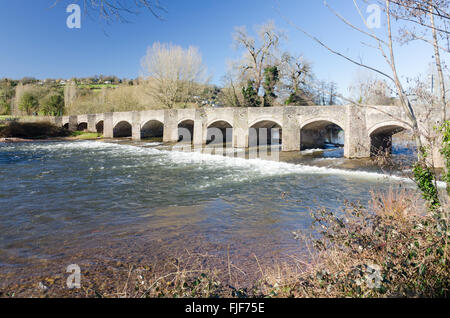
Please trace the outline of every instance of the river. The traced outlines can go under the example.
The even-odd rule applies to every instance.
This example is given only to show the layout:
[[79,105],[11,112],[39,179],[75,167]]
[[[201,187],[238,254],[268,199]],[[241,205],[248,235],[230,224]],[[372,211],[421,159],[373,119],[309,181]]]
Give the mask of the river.
[[46,270],[56,270],[51,266],[76,262],[84,264],[106,261],[123,261],[142,262],[159,259],[186,250],[222,256],[229,252],[236,263],[250,261],[254,255],[269,262],[300,252],[304,248],[292,235],[293,230],[308,233],[311,224],[310,209],[322,207],[338,210],[345,200],[368,202],[371,190],[385,190],[393,185],[414,186],[405,178],[385,175],[368,160],[353,161],[342,158],[342,148],[316,154],[311,150],[301,153],[280,154],[280,161],[251,160],[188,152],[168,151],[166,145],[155,142],[134,142],[127,140],[104,141],[42,142],[0,144],[0,272],[8,274],[13,280]]

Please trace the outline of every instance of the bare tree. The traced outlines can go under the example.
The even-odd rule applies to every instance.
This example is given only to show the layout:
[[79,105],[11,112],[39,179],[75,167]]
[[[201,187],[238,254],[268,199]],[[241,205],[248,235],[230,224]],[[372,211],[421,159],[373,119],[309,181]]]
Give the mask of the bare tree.
[[362,104],[373,105],[395,105],[395,98],[391,95],[393,95],[393,90],[385,80],[375,76],[373,73],[367,71],[363,72],[358,72],[355,76],[352,85],[348,88],[351,94],[351,98],[356,101]]
[[147,85],[149,94],[159,100],[162,104],[168,108],[172,108],[178,103],[185,104],[193,100],[194,96],[196,96],[208,81],[206,69],[202,61],[201,55],[198,49],[192,46],[187,49],[171,44],[162,44],[158,42],[148,48],[146,56],[143,57],[141,62],[143,75]]
[[219,95],[219,99],[221,104],[233,107],[243,107],[242,84],[238,81],[236,81],[235,77],[233,77],[232,73],[228,72],[222,79],[223,82],[223,86],[221,90]]
[[69,0],[71,1],[63,0],[54,0],[52,7],[56,6],[58,3],[65,2],[69,3],[80,2],[83,7],[83,11],[88,15],[98,14],[99,18],[104,20],[109,23],[110,22],[116,21],[124,23],[130,22],[128,19],[129,16],[136,15],[145,10],[149,11],[152,15],[158,19],[163,19],[163,14],[167,12],[164,6],[160,2],[159,0],[135,0],[131,1],[127,0]]
[[240,61],[239,66],[243,78],[250,80],[254,82],[254,88],[258,94],[262,85],[264,68],[269,65],[277,65],[274,62],[276,51],[279,45],[280,39],[284,36],[281,30],[277,29],[273,21],[270,21],[266,23],[255,27],[255,29],[257,36],[257,40],[248,34],[246,27],[239,27],[235,28],[235,33],[233,34],[234,44],[236,48],[243,48],[245,51],[242,61]]
[[311,91],[310,83],[314,80],[311,63],[302,56],[295,56],[295,57],[288,53],[284,53],[281,60],[280,67],[282,76],[281,76],[283,84],[282,87],[287,96],[285,103],[288,105],[314,105],[314,97]]
[[450,33],[446,30],[450,21],[450,16],[448,12],[450,8],[450,2],[446,0],[388,0],[397,6],[392,12],[393,16],[397,19],[414,24],[412,28],[409,24],[401,28],[401,42],[406,43],[411,41],[420,40],[427,44],[431,45],[434,51],[434,58],[439,88],[439,101],[442,106],[442,123],[446,118],[446,112],[447,102],[445,80],[442,61],[441,57],[441,53],[450,53]]

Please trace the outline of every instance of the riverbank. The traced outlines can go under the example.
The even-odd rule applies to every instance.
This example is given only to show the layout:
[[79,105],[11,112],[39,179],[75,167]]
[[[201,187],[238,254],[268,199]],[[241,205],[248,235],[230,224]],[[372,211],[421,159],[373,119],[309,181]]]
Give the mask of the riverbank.
[[56,126],[50,123],[45,122],[33,123],[23,123],[14,121],[7,124],[0,125],[0,142],[6,142],[10,143],[19,142],[46,141],[61,141],[68,140],[66,141],[81,140],[90,140],[99,139],[103,136],[99,133],[95,133],[80,131],[73,132],[61,127]]

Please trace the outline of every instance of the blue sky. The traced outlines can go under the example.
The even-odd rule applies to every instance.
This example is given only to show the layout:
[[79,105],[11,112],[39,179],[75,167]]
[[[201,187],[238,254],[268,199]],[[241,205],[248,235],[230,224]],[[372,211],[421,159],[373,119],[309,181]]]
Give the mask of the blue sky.
[[[82,15],[81,29],[69,29],[66,25],[66,7],[77,0],[61,0],[55,7],[49,8],[55,0],[0,0],[0,38],[3,46],[0,52],[0,77],[19,78],[30,76],[38,78],[60,78],[83,77],[100,74],[131,78],[139,76],[140,60],[145,54],[146,48],[156,41],[173,43],[185,47],[192,45],[199,47],[206,65],[212,76],[212,82],[218,84],[225,73],[227,60],[239,58],[242,54],[232,48],[232,35],[234,27],[245,25],[250,31],[254,25],[263,23],[270,19],[274,20],[277,26],[285,30],[289,40],[282,47],[294,53],[301,53],[313,63],[313,69],[317,77],[324,80],[336,82],[343,93],[354,78],[357,67],[333,55],[289,25],[286,18],[317,36],[334,48],[376,66],[385,65],[377,52],[361,44],[365,38],[342,23],[318,0],[162,0],[168,12],[165,16],[165,21],[156,20],[150,13],[144,12],[137,16],[129,16],[133,23],[107,25],[97,19]],[[428,46],[413,44],[407,47],[396,47],[399,55],[398,64],[400,73],[406,76],[414,76],[425,72],[433,54]],[[349,19],[361,23],[351,0],[329,0],[330,4]]]

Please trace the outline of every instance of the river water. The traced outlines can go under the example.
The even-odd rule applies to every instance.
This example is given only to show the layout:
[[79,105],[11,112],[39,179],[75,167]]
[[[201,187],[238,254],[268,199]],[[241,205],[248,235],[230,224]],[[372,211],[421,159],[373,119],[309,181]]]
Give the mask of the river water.
[[414,186],[406,178],[384,175],[368,161],[351,161],[341,158],[342,150],[338,149],[314,156],[312,151],[280,155],[281,162],[254,159],[250,160],[198,153],[169,151],[166,145],[153,142],[133,142],[126,140],[106,141],[43,142],[0,144],[0,272],[14,273],[16,278],[57,262],[68,265],[72,262],[100,262],[104,260],[121,260],[144,261],[148,258],[156,259],[184,249],[224,256],[228,249],[234,259],[249,260],[253,254],[269,260],[298,252],[303,247],[293,238],[292,231],[308,233],[311,222],[309,211],[320,206],[339,210],[344,200],[368,202],[371,190],[385,190],[393,185]]

